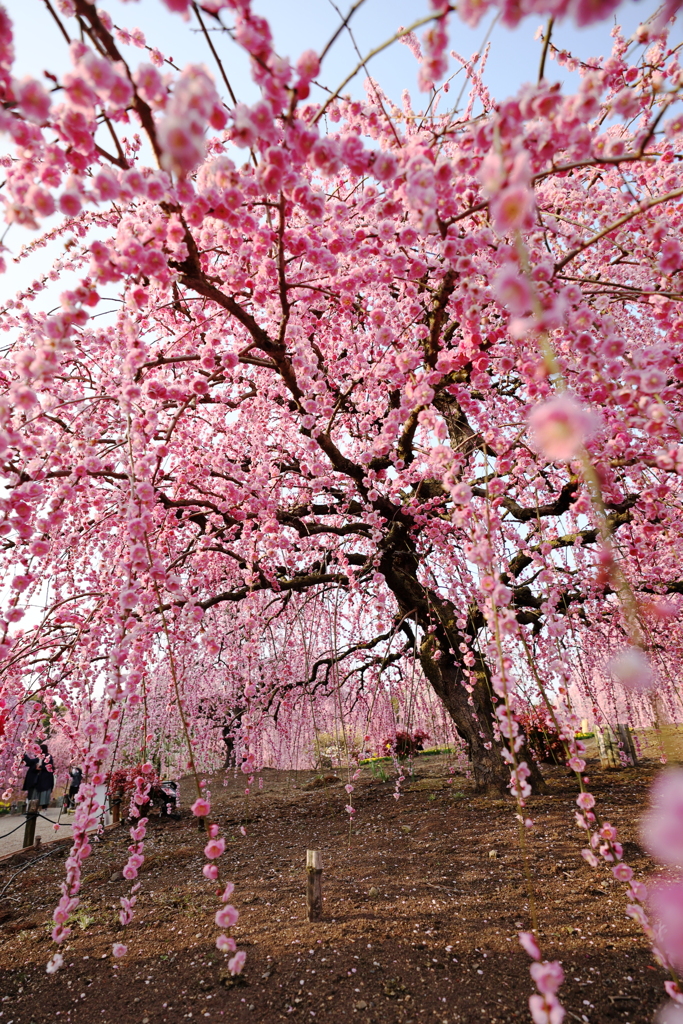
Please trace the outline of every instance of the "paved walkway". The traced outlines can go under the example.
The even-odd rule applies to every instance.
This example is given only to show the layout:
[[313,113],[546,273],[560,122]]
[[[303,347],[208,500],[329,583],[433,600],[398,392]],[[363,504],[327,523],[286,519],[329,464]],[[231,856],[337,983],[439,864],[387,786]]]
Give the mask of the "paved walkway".
[[[70,838],[72,831],[70,826],[74,819],[74,812],[66,814],[62,813],[60,821],[60,828],[55,830],[54,825],[59,819],[59,807],[51,807],[40,812],[51,821],[47,821],[42,817],[38,817],[36,824],[36,836],[40,836],[43,843],[56,839]],[[22,849],[24,832],[25,815],[6,815],[0,817],[0,837],[6,837],[0,839],[0,858]],[[96,787],[96,796],[101,806],[105,800],[106,787],[102,785]],[[104,821],[105,826],[110,823],[111,818],[107,810]],[[6,834],[12,832],[11,836]]]
[[[0,858],[22,849],[23,844],[25,815],[2,815],[0,819],[0,838],[0,854]],[[62,815],[59,829],[55,830],[54,826],[59,816],[59,808],[49,808],[41,812],[51,820],[49,822],[39,816],[36,823],[36,836],[39,836],[44,843],[57,838],[67,838],[71,836],[72,832],[70,825],[74,818],[74,814]]]

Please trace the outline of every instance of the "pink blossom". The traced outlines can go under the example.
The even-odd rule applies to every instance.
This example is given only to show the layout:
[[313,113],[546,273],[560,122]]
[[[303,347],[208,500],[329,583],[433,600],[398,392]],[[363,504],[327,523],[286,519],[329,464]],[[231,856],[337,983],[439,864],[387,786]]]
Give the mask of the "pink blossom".
[[665,953],[667,957],[678,970],[683,969],[683,879],[678,875],[659,879],[649,888],[648,903],[651,918],[655,926],[656,943]]
[[664,986],[667,993],[673,1001],[683,1006],[683,992],[680,987],[679,984],[671,980],[664,981]]
[[29,386],[19,385],[11,389],[11,397],[14,405],[19,409],[23,411],[29,411],[37,404],[38,400],[34,391]]
[[543,996],[535,994],[529,997],[529,1005],[532,1021],[536,1024],[562,1024],[565,1014],[565,1010],[559,1003],[555,996]]
[[60,212],[69,217],[74,217],[78,215],[82,207],[81,197],[79,191],[75,188],[64,191],[60,197],[58,205]]
[[583,446],[593,427],[593,418],[588,410],[567,394],[562,394],[534,408],[529,418],[529,423],[535,442],[547,457],[556,461],[572,459]]
[[222,952],[235,952],[237,948],[235,938],[221,934],[216,938],[216,947]]
[[46,217],[50,216],[55,212],[56,206],[53,196],[47,190],[36,185],[32,185],[26,193],[26,203],[29,208],[40,217]]
[[239,918],[239,913],[234,906],[228,904],[217,910],[215,917],[215,922],[218,927],[223,928],[235,926]]
[[530,967],[531,976],[540,992],[545,995],[554,995],[562,984],[564,979],[564,974],[561,966],[558,961],[548,962],[535,962]]
[[39,81],[26,76],[20,81],[13,81],[12,87],[22,114],[28,119],[38,124],[42,124],[48,120],[50,113],[51,101],[49,96]]
[[62,954],[56,952],[46,965],[46,972],[49,974],[54,974],[63,966],[64,960]]
[[652,788],[650,796],[650,807],[641,820],[641,836],[648,851],[661,862],[674,867],[683,867],[683,768],[671,768],[658,777]]
[[514,316],[521,316],[531,308],[532,299],[529,284],[517,265],[509,263],[503,266],[497,274],[492,283],[493,292],[498,301],[510,311]]
[[654,367],[650,367],[640,375],[640,390],[647,394],[654,394],[659,392],[666,387],[667,379],[665,374],[660,370]]
[[297,62],[296,66],[296,70],[301,80],[308,82],[318,75],[320,68],[320,63],[317,53],[313,50],[307,50],[302,53]]
[[113,956],[117,958],[123,957],[127,953],[128,949],[127,946],[121,943],[114,943],[112,949]]
[[209,800],[200,796],[191,806],[191,810],[194,815],[200,817],[206,816],[210,813],[211,807]]
[[202,869],[202,871],[205,877],[214,882],[218,877],[219,873],[217,865],[213,864],[205,864]]
[[610,672],[627,691],[638,692],[645,692],[651,689],[655,683],[654,673],[649,658],[640,648],[631,647],[621,651],[609,661],[607,667]]
[[[683,1007],[678,1001],[670,1000],[663,1004],[658,1010],[654,1018],[655,1024],[683,1024]],[[665,987],[671,984],[671,982],[665,982]]]
[[204,853],[207,858],[212,859],[220,857],[223,853],[225,849],[225,839],[221,838],[222,839],[211,839],[204,848]]
[[459,505],[468,505],[472,498],[473,493],[470,487],[465,482],[460,482],[451,488],[451,496],[454,502]]
[[385,181],[395,177],[398,167],[396,157],[392,154],[384,151],[380,151],[375,154],[372,166],[372,173],[379,181]]
[[154,106],[164,106],[166,101],[166,90],[162,78],[157,69],[153,64],[148,64],[144,63],[139,65],[133,75],[133,78],[142,97],[150,104]]
[[522,229],[528,221],[534,209],[535,203],[533,193],[527,186],[519,184],[507,187],[497,194],[490,202],[490,212],[493,225],[498,234],[502,235]]
[[591,810],[595,805],[595,798],[590,792],[581,792],[576,799],[577,805],[583,810]]
[[517,933],[520,944],[529,955],[535,960],[540,960],[540,952],[535,935],[531,932],[522,931]]
[[228,882],[220,898],[223,902],[227,902],[233,892],[235,887],[232,882]]
[[633,871],[627,864],[619,863],[611,870],[615,878],[620,881],[630,881],[633,876]]
[[246,952],[239,950],[228,962],[228,969],[232,975],[237,975],[241,973],[246,961]]
[[51,936],[54,941],[59,943],[65,940],[71,933],[71,929],[66,927],[61,923],[57,923],[53,929],[52,928]]
[[630,893],[634,899],[636,899],[642,902],[647,898],[647,887],[639,881],[631,880],[630,887]]
[[683,254],[678,239],[671,237],[664,240],[662,244],[662,253],[658,262],[658,266],[661,271],[666,274],[673,273],[681,269],[683,265]]
[[158,126],[158,138],[163,151],[163,164],[165,168],[183,176],[194,170],[203,158],[205,150],[204,133],[204,126],[200,118],[196,115],[185,116],[170,114]]

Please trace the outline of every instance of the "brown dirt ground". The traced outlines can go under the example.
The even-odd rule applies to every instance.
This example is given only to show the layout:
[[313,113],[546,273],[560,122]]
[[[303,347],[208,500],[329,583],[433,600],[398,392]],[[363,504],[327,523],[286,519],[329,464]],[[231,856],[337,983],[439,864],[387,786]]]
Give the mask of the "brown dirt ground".
[[[350,834],[344,807],[346,796],[341,782],[310,788],[313,773],[263,772],[263,790],[245,799],[243,777],[212,785],[218,820],[229,841],[223,861],[237,887],[233,899],[241,915],[234,934],[249,956],[243,976],[233,983],[226,974],[226,957],[215,949],[216,887],[201,876],[203,838],[189,815],[178,822],[151,821],[135,921],[124,930],[117,923],[118,899],[131,888],[117,873],[127,857],[128,829],[108,828],[85,868],[78,922],[64,950],[66,967],[49,977],[44,966],[54,951],[48,923],[64,870],[60,852],[39,861],[31,850],[0,865],[0,926],[0,1024],[157,1024],[187,1020],[269,1022],[291,1019],[316,1024],[493,1024],[528,1020],[529,959],[517,944],[516,931],[531,924],[513,806],[475,796],[462,776],[450,776],[445,758],[419,758],[415,778],[395,802],[392,782],[382,782],[365,769],[353,795],[357,814]],[[536,827],[529,833],[529,853],[544,957],[562,961],[566,978],[561,994],[570,1022],[637,1024],[649,1021],[662,998],[662,975],[636,926],[625,915],[625,889],[604,870],[592,871],[579,856],[580,836],[573,822],[575,787],[565,768],[547,770],[551,794],[529,801]],[[618,827],[630,862],[640,877],[655,868],[637,844],[637,819],[656,769],[653,764],[611,773],[594,768],[593,787],[602,813]],[[324,921],[312,925],[305,921],[305,849],[320,848],[324,864]],[[120,961],[111,956],[112,941],[126,941],[130,952]]]

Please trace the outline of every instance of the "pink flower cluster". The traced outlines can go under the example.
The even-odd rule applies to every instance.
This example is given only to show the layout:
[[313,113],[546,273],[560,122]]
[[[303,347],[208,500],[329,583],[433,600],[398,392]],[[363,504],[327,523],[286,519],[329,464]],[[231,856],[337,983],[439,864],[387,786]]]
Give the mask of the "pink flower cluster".
[[541,961],[541,955],[535,936],[529,932],[520,932],[519,937],[520,943],[526,951],[534,960],[530,967],[530,974],[539,991],[529,997],[529,1007],[534,1024],[562,1024],[566,1013],[557,996],[557,992],[564,980],[564,974],[560,963],[556,961]]
[[165,106],[165,114],[157,128],[157,134],[162,153],[162,165],[183,178],[195,170],[205,156],[205,135],[208,125],[217,130],[224,128],[227,123],[227,112],[222,104],[211,76],[203,66],[188,65],[177,79],[171,96]]

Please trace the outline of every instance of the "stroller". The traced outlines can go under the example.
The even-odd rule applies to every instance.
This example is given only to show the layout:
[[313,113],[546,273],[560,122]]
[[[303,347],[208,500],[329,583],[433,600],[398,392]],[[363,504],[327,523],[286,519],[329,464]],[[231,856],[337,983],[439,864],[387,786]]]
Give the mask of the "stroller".
[[151,788],[149,796],[151,806],[158,808],[160,813],[161,818],[171,818],[178,821],[180,817],[178,806],[179,802],[178,783],[171,780],[166,780]]

